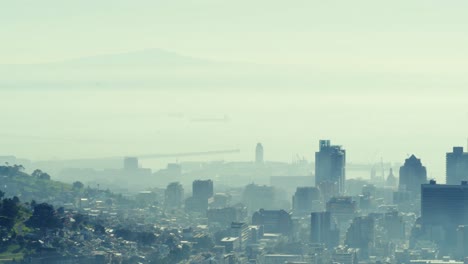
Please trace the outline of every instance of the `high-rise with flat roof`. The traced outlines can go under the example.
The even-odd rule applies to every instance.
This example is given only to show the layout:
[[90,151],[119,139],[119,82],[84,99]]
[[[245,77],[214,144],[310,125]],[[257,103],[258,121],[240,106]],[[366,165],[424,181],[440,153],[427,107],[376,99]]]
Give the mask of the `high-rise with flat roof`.
[[192,197],[190,197],[185,200],[185,207],[186,211],[190,211],[197,212],[205,214],[208,208],[208,201],[213,195],[213,184],[212,180],[195,180],[192,184]]
[[213,196],[214,193],[213,188],[213,181],[211,180],[195,180],[192,184],[192,189],[193,197],[197,199],[206,199],[206,200]]
[[375,241],[374,233],[375,223],[374,218],[370,216],[366,216],[364,217],[356,217],[353,221],[348,229],[346,234],[345,245],[352,248],[356,248],[360,249],[360,256],[365,259],[367,259]]
[[[343,193],[345,184],[345,175],[346,153],[344,149],[340,146],[335,145],[331,145],[330,140],[319,140],[319,152],[316,152],[315,157],[315,168],[316,186],[319,186],[323,183],[329,182],[330,183],[336,183],[338,193]],[[325,196],[329,196],[331,194],[324,194]]]
[[421,188],[421,217],[423,225],[440,226],[446,228],[450,228],[468,224],[468,182],[465,181],[458,185],[452,185],[438,184],[432,179],[429,184],[423,184]]
[[315,212],[311,214],[311,243],[323,244],[329,249],[336,247],[339,243],[339,230],[334,222],[330,212]]
[[124,160],[124,170],[131,171],[133,171],[138,170],[139,166],[138,158],[136,157],[125,157]]
[[452,152],[446,154],[446,183],[449,184],[455,184],[455,185],[459,184],[463,181],[468,181],[468,152],[464,152],[463,147],[454,147]]
[[293,204],[293,212],[296,216],[300,216],[310,214],[314,209],[314,207],[317,207],[320,200],[320,192],[318,188],[314,187],[298,187],[294,195],[292,200]]
[[468,225],[468,182],[464,181],[459,185],[450,185],[438,184],[432,179],[429,184],[424,184],[421,188],[421,222],[423,227],[430,239],[438,244],[440,250],[448,253],[453,252],[456,247],[457,241],[457,229],[461,226]]
[[165,207],[168,208],[181,208],[183,204],[184,200],[184,190],[182,186],[179,182],[171,182],[167,187],[165,191]]
[[267,210],[261,209],[254,213],[252,217],[252,225],[259,225],[264,227],[264,233],[280,233],[286,235],[291,235],[292,228],[293,224],[290,214],[284,210]]

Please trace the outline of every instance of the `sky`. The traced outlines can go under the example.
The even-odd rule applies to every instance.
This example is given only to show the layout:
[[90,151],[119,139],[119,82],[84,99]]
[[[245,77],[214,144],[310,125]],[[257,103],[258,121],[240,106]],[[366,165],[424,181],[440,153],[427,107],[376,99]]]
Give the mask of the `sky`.
[[[371,162],[384,160],[401,162],[413,152],[427,164],[430,176],[443,180],[445,153],[455,145],[466,145],[468,130],[467,92],[468,76],[468,15],[468,2],[459,0],[449,1],[377,1],[373,0],[349,1],[298,1],[144,0],[69,0],[0,0],[0,64],[37,64],[91,56],[154,49],[168,50],[185,56],[222,62],[236,62],[280,67],[294,78],[300,74],[303,79],[320,72],[325,80],[308,79],[299,90],[286,86],[273,92],[256,86],[205,91],[199,88],[181,91],[168,87],[140,90],[136,89],[97,91],[87,89],[70,91],[60,90],[15,91],[0,85],[1,97],[11,99],[0,105],[0,117],[7,125],[2,128],[0,146],[5,153],[35,159],[114,156],[135,153],[185,152],[237,148],[245,149],[236,159],[250,159],[256,142],[262,141],[268,159],[289,161],[297,154],[312,160],[320,138],[329,138],[348,149],[349,160],[353,162]],[[231,122],[200,124],[190,120],[201,117],[223,117],[228,115]],[[0,72],[0,82],[7,77]],[[33,78],[26,75],[21,79]]]
[[224,60],[236,60],[268,63],[317,64],[328,67],[352,67],[377,68],[381,70],[412,70],[416,67],[429,70],[448,70],[446,65],[454,65],[450,70],[460,71],[459,67],[466,66],[468,35],[464,34],[468,25],[466,14],[468,3],[460,0],[450,1],[421,0],[407,1],[373,1],[369,0],[347,1],[284,1],[248,0],[232,1],[208,0],[161,0],[155,1],[103,0],[99,1],[83,0],[66,1],[52,0],[35,1],[31,0],[8,1],[2,0],[0,14],[0,32],[3,39],[0,57],[4,63],[27,63],[59,60],[76,57],[153,48],[162,48],[194,56]]

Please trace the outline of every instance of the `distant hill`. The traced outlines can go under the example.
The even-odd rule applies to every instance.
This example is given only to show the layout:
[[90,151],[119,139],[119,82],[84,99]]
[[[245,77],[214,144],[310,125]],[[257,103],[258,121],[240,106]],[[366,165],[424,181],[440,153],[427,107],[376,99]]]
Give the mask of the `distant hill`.
[[187,56],[172,52],[155,49],[132,52],[85,57],[55,62],[35,64],[0,65],[0,88],[21,88],[25,89],[56,88],[62,89],[111,88],[145,88],[158,89],[180,87],[188,88],[199,87],[218,87],[237,83],[241,80],[252,79],[248,75],[260,71],[256,66],[247,64],[215,61]]
[[0,89],[58,89],[63,90],[104,89],[145,89],[158,90],[183,89],[212,90],[233,89],[237,90],[242,89],[246,91],[279,89],[287,91],[294,90],[323,91],[346,91],[350,89],[360,92],[398,90],[435,90],[440,89],[441,79],[444,85],[457,88],[465,85],[464,79],[437,77],[436,82],[431,74],[422,74],[403,72],[376,72],[357,68],[350,70],[341,70],[338,63],[334,69],[323,67],[319,64],[303,65],[272,65],[248,63],[219,61],[193,57],[158,49],[131,52],[84,57],[55,62],[36,64],[8,65],[0,64]]
[[35,65],[37,66],[74,68],[83,67],[92,67],[96,68],[105,67],[121,67],[126,68],[135,67],[139,68],[154,67],[160,67],[164,68],[167,67],[216,66],[224,63],[182,55],[177,53],[159,49],[151,49],[145,50],[131,52],[112,54],[108,54],[71,59],[55,62]]
[[15,165],[13,166],[0,166],[0,191],[5,193],[7,197],[11,197],[15,196],[19,197],[22,201],[27,202],[33,200],[42,201],[40,202],[54,200],[60,193],[68,191],[72,189],[72,185],[52,180],[46,177],[39,177],[22,172],[19,166]]

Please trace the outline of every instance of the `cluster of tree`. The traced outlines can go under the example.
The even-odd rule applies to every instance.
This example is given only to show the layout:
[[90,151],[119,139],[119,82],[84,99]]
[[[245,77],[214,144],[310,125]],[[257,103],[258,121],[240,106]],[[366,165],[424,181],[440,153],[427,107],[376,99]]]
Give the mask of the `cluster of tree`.
[[16,165],[16,164],[11,166],[6,163],[6,166],[0,166],[0,175],[3,176],[7,176],[12,177],[17,175],[24,170],[24,167],[21,165]]
[[48,180],[52,179],[51,178],[49,174],[42,171],[38,169],[36,169],[36,171],[35,169],[31,175],[33,177],[39,179]]
[[49,204],[45,203],[41,203],[34,206],[33,213],[31,217],[26,221],[26,225],[33,228],[38,228],[42,230],[48,229],[63,228],[63,221],[59,216],[59,212],[55,210],[53,206]]
[[1,190],[0,192],[0,199],[2,199],[0,202],[0,226],[4,232],[5,233],[10,233],[13,228],[17,222],[20,216],[20,202],[18,198],[19,197],[8,198],[4,198],[4,194]]
[[84,188],[84,184],[83,183],[79,181],[74,181],[72,187],[73,185],[73,189],[78,190],[82,189]]

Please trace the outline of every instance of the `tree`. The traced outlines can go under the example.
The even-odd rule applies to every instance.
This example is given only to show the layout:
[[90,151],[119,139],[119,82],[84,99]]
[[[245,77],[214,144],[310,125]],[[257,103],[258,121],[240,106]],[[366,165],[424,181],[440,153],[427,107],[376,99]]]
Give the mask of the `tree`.
[[37,169],[33,171],[31,175],[32,177],[39,178],[39,177],[43,172],[39,169]]
[[39,179],[46,180],[50,180],[51,178],[49,174],[48,173],[44,173],[40,175],[39,178]]
[[26,225],[30,227],[43,229],[54,228],[62,228],[62,223],[52,205],[45,203],[41,203],[34,207],[33,215],[26,221]]
[[35,169],[31,175],[33,177],[38,178],[36,179],[50,180],[51,178],[49,174],[44,172],[39,169]]
[[79,181],[75,181],[73,184],[73,189],[79,190],[84,188],[84,184],[83,183]]
[[2,202],[0,210],[0,226],[4,227],[8,230],[10,231],[14,226],[19,216],[20,206],[19,208],[19,203],[13,199],[8,198],[4,198]]

